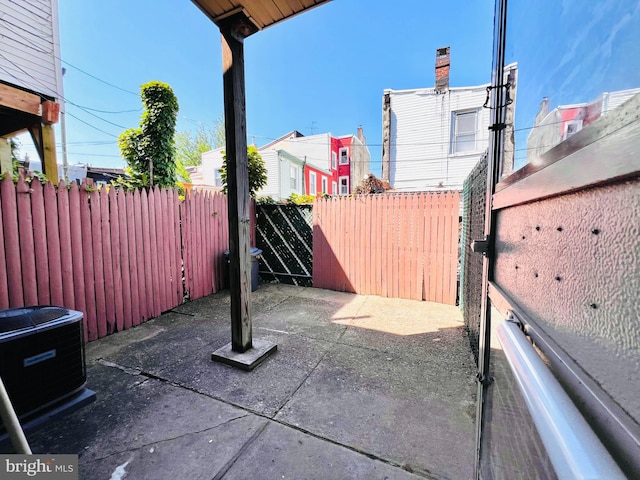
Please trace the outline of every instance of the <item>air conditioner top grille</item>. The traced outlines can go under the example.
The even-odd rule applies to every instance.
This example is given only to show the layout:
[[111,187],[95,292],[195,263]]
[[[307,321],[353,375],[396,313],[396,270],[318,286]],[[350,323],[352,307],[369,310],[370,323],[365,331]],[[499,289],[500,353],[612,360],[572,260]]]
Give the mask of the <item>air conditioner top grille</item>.
[[10,332],[27,328],[31,328],[63,317],[69,314],[69,310],[60,307],[44,306],[35,307],[17,308],[0,311],[0,333]]

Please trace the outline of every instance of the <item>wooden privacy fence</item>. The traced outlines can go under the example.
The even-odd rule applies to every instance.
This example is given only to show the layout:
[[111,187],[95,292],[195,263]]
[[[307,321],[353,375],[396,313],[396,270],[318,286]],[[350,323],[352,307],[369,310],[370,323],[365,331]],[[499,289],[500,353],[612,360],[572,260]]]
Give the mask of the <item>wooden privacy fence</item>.
[[[223,250],[228,249],[228,241],[225,198],[218,195],[195,193],[181,203],[176,191],[156,189],[127,192],[113,188],[96,190],[85,185],[79,187],[74,183],[67,189],[62,182],[57,189],[50,183],[43,185],[37,180],[28,183],[21,178],[15,186],[9,177],[0,182],[0,239],[0,289],[0,309],[26,306],[54,304],[84,312],[86,339],[93,340],[143,322],[182,303],[186,291],[190,298],[199,298],[220,288],[221,259]],[[183,286],[183,254],[185,282]]]
[[224,287],[227,271],[227,266],[223,253],[228,247],[229,243],[228,239],[227,200],[224,196],[207,192],[194,191],[190,193],[185,200],[183,206],[183,231],[184,253],[185,283],[186,292],[190,299],[197,299],[215,292]]
[[313,283],[314,287],[365,294],[430,301],[455,305],[457,289],[459,192],[422,192],[414,194],[389,194],[365,196],[337,197],[315,200],[313,216]]

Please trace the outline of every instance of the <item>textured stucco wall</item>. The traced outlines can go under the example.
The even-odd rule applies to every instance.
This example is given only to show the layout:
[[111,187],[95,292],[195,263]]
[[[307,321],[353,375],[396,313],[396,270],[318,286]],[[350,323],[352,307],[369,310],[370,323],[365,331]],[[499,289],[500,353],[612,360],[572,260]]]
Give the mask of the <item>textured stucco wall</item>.
[[560,344],[636,421],[640,420],[640,179],[601,187],[505,209],[498,213],[497,224],[495,282]]

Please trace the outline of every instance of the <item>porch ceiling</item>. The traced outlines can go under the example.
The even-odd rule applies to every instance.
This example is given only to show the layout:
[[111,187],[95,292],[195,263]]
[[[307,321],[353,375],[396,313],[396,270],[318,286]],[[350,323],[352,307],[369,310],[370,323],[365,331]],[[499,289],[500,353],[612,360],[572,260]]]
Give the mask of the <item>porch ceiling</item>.
[[253,22],[258,29],[263,29],[310,9],[325,3],[331,0],[192,0],[211,20],[219,26],[221,21],[237,13],[242,12]]

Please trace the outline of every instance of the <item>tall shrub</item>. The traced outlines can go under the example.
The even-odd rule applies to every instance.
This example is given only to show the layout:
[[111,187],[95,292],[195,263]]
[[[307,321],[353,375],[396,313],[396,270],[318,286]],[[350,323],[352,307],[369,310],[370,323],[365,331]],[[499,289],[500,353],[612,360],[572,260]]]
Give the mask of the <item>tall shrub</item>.
[[131,183],[135,186],[149,186],[158,185],[162,187],[174,186],[176,182],[176,171],[174,138],[177,115],[179,108],[177,99],[169,85],[158,81],[153,81],[141,86],[141,97],[144,109],[139,127],[128,129],[119,136],[118,142],[122,157],[126,160],[128,166],[127,172],[131,177]]

